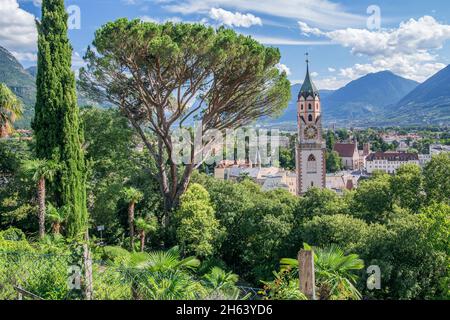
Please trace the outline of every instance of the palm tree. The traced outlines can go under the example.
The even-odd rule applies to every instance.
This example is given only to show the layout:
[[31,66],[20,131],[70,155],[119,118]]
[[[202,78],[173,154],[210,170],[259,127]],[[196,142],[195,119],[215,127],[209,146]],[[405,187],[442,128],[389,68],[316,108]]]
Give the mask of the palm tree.
[[[358,277],[353,272],[364,268],[364,262],[355,254],[346,255],[342,249],[335,245],[323,248],[314,248],[314,259],[316,279],[321,300],[332,299],[361,299],[361,295],[355,286]],[[280,261],[282,269],[295,267],[298,268],[298,261],[294,259],[289,259],[285,258]],[[310,245],[304,244],[305,250],[311,250]]]
[[134,223],[135,209],[135,205],[140,202],[143,198],[143,193],[138,190],[134,188],[130,187],[123,190],[123,196],[125,200],[128,204],[128,221],[129,225],[130,241],[130,246],[132,251],[134,251]]
[[26,175],[31,176],[31,178],[37,185],[37,192],[39,211],[38,209],[39,229],[39,238],[42,239],[45,235],[45,225],[46,203],[46,181],[53,181],[56,174],[59,171],[60,167],[55,161],[49,160],[30,160],[26,161],[22,164],[23,168],[22,168]]
[[12,125],[17,118],[21,117],[23,112],[22,103],[4,83],[0,83],[0,139],[5,137],[11,132]]
[[61,226],[64,222],[67,216],[67,212],[66,208],[60,208],[58,209],[53,206],[54,205],[48,204],[47,209],[47,217],[49,221],[52,225],[52,231],[54,235],[59,235],[61,231]]
[[210,297],[223,299],[225,297],[231,297],[235,298],[239,296],[239,288],[237,288],[236,284],[239,279],[238,275],[234,274],[231,272],[227,272],[218,267],[213,267],[209,273],[203,276],[203,282],[205,286],[211,289]]
[[131,283],[131,289],[133,298],[137,300],[146,299],[157,300],[190,299],[194,299],[205,290],[199,282],[194,280],[190,273],[200,265],[200,261],[194,257],[189,257],[182,260],[180,251],[177,246],[167,251],[158,251],[147,253],[132,253],[129,258],[126,264],[126,268],[121,269],[126,281]]
[[140,236],[140,244],[141,252],[144,252],[146,235],[151,232],[155,232],[157,229],[157,221],[156,217],[152,216],[152,217],[143,218],[141,217],[137,219],[136,218],[135,226]]

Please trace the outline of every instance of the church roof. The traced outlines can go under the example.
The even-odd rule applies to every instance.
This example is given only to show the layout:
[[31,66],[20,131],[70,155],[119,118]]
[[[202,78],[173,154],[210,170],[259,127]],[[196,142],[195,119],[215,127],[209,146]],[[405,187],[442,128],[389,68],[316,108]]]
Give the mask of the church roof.
[[420,160],[418,154],[412,153],[389,152],[388,152],[374,152],[376,153],[372,153],[368,156],[367,161],[381,160],[394,161],[416,161]]
[[341,157],[350,158],[354,156],[355,152],[356,150],[357,152],[357,144],[355,143],[336,143],[333,148],[333,151],[336,151],[339,155]]
[[311,78],[309,70],[309,62],[307,59],[307,70],[305,79],[302,86],[299,94],[299,98],[302,96],[306,99],[310,96],[314,97],[319,96],[319,91],[316,87]]

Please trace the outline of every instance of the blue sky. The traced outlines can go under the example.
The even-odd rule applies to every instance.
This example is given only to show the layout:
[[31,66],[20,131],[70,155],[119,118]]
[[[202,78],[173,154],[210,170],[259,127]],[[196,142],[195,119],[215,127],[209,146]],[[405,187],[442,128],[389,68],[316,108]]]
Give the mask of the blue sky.
[[[214,0],[66,0],[66,6],[76,6],[80,11],[80,29],[71,29],[69,35],[74,48],[73,66],[75,70],[83,64],[81,57],[92,40],[95,30],[105,23],[121,17],[140,18],[144,20],[162,22],[168,20],[174,21],[199,22],[214,26],[225,25],[241,33],[253,36],[264,44],[279,47],[282,54],[282,63],[279,67],[287,71],[292,82],[302,81],[305,71],[304,53],[309,51],[314,80],[321,89],[335,89],[367,73],[388,70],[405,77],[419,81],[423,81],[450,63],[450,2],[441,0],[378,1],[372,0]],[[36,55],[34,17],[40,15],[39,0],[0,0],[0,44],[13,52],[25,66],[34,65]]]

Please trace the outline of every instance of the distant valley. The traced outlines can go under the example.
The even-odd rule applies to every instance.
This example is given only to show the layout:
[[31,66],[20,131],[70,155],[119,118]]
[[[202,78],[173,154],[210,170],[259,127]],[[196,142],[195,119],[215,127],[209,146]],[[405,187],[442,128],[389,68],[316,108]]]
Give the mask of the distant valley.
[[[320,90],[325,126],[332,124],[339,126],[351,126],[360,127],[398,125],[422,125],[435,124],[446,125],[450,124],[450,66],[448,66],[422,84],[399,76],[389,71],[384,71],[367,75],[351,82],[344,87],[337,90]],[[24,117],[16,123],[17,127],[29,127],[33,115],[36,91],[35,79],[37,72],[37,67],[24,68],[11,53],[4,48],[0,46],[0,82],[5,82],[23,102],[25,106]],[[296,125],[297,97],[302,84],[296,84],[291,87],[292,99],[283,114],[275,119],[263,119],[258,122],[261,124],[294,129]],[[92,103],[79,94],[79,105]]]

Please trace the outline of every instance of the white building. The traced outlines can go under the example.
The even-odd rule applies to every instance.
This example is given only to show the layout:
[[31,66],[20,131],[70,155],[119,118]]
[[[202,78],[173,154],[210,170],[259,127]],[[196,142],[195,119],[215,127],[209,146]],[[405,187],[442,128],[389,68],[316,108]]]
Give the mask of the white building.
[[420,165],[419,155],[414,153],[408,153],[386,152],[377,152],[369,155],[366,159],[366,169],[369,174],[371,174],[375,171],[383,171],[387,173],[391,174],[395,173],[397,169],[401,166],[405,164],[415,164]]
[[326,179],[326,188],[334,191],[339,194],[342,194],[346,190],[352,190],[357,188],[360,176],[354,175],[351,172],[345,171],[332,174],[327,174]]
[[283,189],[289,191],[292,195],[297,195],[297,175],[293,172],[280,170],[278,174],[267,176],[262,186],[262,191],[269,191],[277,189]]

